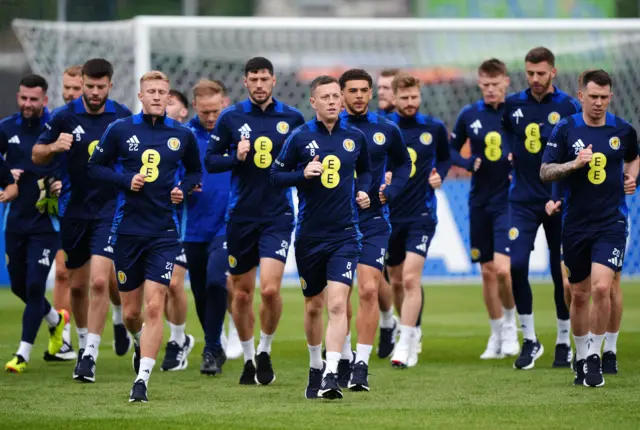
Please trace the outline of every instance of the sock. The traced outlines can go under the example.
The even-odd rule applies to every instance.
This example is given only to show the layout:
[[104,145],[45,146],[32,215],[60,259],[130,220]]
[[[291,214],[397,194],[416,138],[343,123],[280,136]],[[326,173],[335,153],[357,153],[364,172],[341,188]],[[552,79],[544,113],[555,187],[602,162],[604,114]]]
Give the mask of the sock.
[[87,346],[84,352],[83,357],[88,355],[93,357],[94,361],[97,360],[101,338],[101,336],[93,333],[89,333],[87,337],[87,341],[86,342]]
[[169,342],[174,341],[180,346],[184,345],[186,339],[185,332],[185,324],[177,325],[167,322],[170,327],[170,337]]
[[510,309],[504,308],[503,306],[504,319],[504,323],[508,325],[516,325],[516,308],[514,307]]
[[349,332],[346,337],[345,340],[341,354],[341,359],[345,359],[351,361],[353,360],[353,352],[351,348],[351,333]]
[[360,362],[361,361],[368,365],[372,349],[372,345],[366,345],[357,343],[356,348],[356,363]]
[[112,321],[114,325],[123,325],[122,312],[122,307],[121,305],[115,306],[117,305],[112,305]]
[[577,361],[586,359],[588,354],[589,346],[589,334],[582,336],[574,336],[574,341],[576,348],[576,359]]
[[274,334],[268,335],[261,331],[259,344],[257,350],[257,354],[261,354],[259,353],[264,352],[271,354],[271,345],[273,340]]
[[30,360],[30,354],[33,346],[34,345],[29,343],[21,341],[17,352],[16,355],[20,355],[27,362],[31,361]]
[[537,340],[535,332],[534,322],[534,318],[533,313],[528,315],[519,315],[522,330],[523,334],[523,338],[530,340],[534,342]]
[[135,344],[139,346],[140,345],[140,341],[142,332],[142,328],[139,332],[135,333],[130,333],[132,336],[134,340]]
[[62,333],[63,341],[69,344],[71,344],[71,337],[70,330],[71,332],[71,327],[70,323],[66,323],[63,329],[63,335]]
[[241,343],[244,355],[244,361],[246,364],[246,362],[254,359],[255,353],[255,346],[254,339],[252,336],[249,340],[245,341],[241,341]]
[[48,313],[44,316],[44,318],[46,322],[50,329],[51,328],[56,327],[60,320],[61,316],[56,310],[52,307]]
[[380,311],[380,328],[384,328],[386,329],[393,328],[394,324],[394,317],[393,308],[389,309],[391,310],[385,311]]
[[591,342],[589,346],[589,349],[588,354],[590,355],[595,354],[599,356],[597,357],[601,357],[601,350],[605,335],[604,334],[600,335],[591,334]]
[[613,352],[615,355],[617,352],[617,341],[619,333],[619,332],[612,333],[610,332],[606,332],[605,335],[604,348],[604,352]]
[[410,326],[400,325],[400,335],[397,347],[400,350],[407,350],[408,352],[415,331],[415,327]]
[[501,331],[504,321],[504,317],[496,319],[494,319],[490,320],[490,323],[492,335],[496,336],[499,338],[501,335]]
[[338,364],[341,357],[341,353],[339,352],[331,352],[327,351],[326,355],[326,359],[327,365],[323,376],[325,376],[330,373],[336,374],[337,372]]
[[88,330],[87,328],[80,328],[76,327],[76,331],[78,336],[79,348],[80,349],[85,349],[86,347],[87,340]]
[[316,346],[308,345],[308,347],[310,358],[310,368],[318,369],[322,370],[323,366],[322,355],[322,350],[321,352],[322,343]]
[[136,380],[140,380],[141,379],[148,385],[149,378],[155,364],[155,360],[147,357],[142,357],[140,361],[140,366],[138,374]]
[[570,346],[570,320],[565,320],[557,319],[557,335],[556,344],[562,344]]

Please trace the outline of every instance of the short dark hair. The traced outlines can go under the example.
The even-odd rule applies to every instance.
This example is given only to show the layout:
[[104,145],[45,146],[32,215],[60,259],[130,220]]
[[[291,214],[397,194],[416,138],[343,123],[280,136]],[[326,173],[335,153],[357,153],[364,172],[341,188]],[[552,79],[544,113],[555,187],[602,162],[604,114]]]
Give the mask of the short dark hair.
[[87,61],[82,67],[82,76],[86,76],[90,78],[97,79],[108,77],[110,81],[113,76],[114,70],[112,64],[108,61],[104,59],[100,58],[96,58]]
[[478,75],[483,74],[491,77],[495,77],[501,75],[507,75],[507,68],[505,64],[500,60],[496,58],[492,58],[482,62],[478,69]]
[[272,76],[274,73],[274,69],[273,65],[269,59],[262,57],[255,57],[248,60],[245,66],[245,70],[244,71],[245,77],[250,73],[256,73],[260,70],[267,69]]
[[610,75],[605,70],[601,69],[592,69],[584,72],[581,76],[580,88],[583,88],[587,86],[589,82],[592,82],[599,86],[607,86],[612,87],[612,79]]
[[401,72],[399,68],[387,68],[389,69],[384,69],[380,71],[379,76],[382,77],[394,77]]
[[188,100],[185,94],[175,89],[170,89],[169,93],[170,97],[174,97],[178,99],[183,106],[188,109],[189,107]]
[[340,76],[339,81],[340,89],[344,89],[348,81],[359,80],[363,80],[368,82],[369,89],[372,87],[373,81],[371,75],[362,69],[351,69],[346,71]]
[[526,54],[525,58],[525,62],[529,62],[535,64],[546,62],[553,67],[555,66],[555,57],[552,51],[545,47],[537,47],[532,49]]
[[317,77],[311,82],[310,87],[311,94],[314,95],[313,94],[317,87],[330,84],[335,83],[339,84],[338,80],[335,77],[327,75],[322,75]]
[[48,84],[45,78],[39,75],[35,74],[31,74],[22,78],[18,86],[23,86],[27,88],[42,88],[43,92],[46,93],[48,89]]

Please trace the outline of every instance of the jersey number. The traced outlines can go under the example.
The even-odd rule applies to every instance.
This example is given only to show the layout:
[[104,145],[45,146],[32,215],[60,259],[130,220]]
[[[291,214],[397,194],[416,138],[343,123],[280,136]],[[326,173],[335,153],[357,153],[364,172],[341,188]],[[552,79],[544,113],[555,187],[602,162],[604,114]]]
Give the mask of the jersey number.
[[486,145],[484,153],[486,158],[490,161],[495,162],[499,160],[502,156],[501,143],[501,136],[498,132],[492,131],[485,136],[485,145]]
[[95,140],[91,142],[88,147],[89,159],[90,159],[95,149],[99,142],[99,140]]
[[141,158],[142,162],[142,166],[140,169],[140,174],[145,176],[145,182],[153,182],[157,179],[159,175],[159,171],[158,166],[159,166],[161,157],[158,151],[151,149],[146,149],[142,154]]
[[407,148],[410,156],[411,163],[411,167],[410,178],[414,176],[416,172],[417,152],[412,148]]
[[270,138],[263,136],[257,138],[254,143],[255,154],[254,155],[254,161],[255,165],[259,168],[265,169],[270,167],[272,163],[272,158],[271,151],[273,148],[273,144]]
[[339,170],[341,166],[341,161],[337,156],[333,155],[328,155],[323,159],[322,164],[323,168],[323,172],[321,176],[321,181],[322,185],[329,189],[333,189],[339,185],[340,179]]
[[525,129],[525,137],[526,135],[525,143],[525,147],[529,152],[533,154],[537,154],[541,149],[542,145],[540,139],[540,126],[536,123],[530,123]]
[[607,162],[606,156],[602,153],[593,153],[592,159],[589,163],[590,168],[588,172],[588,178],[590,182],[596,185],[600,185],[605,181],[606,177],[606,173],[605,169]]

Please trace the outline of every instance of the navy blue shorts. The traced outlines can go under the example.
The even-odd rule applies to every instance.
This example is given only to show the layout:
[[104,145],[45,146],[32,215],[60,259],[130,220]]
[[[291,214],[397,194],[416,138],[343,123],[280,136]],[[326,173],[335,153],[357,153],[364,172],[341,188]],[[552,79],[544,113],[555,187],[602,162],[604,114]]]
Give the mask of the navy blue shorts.
[[51,265],[60,246],[60,239],[58,233],[22,234],[5,232],[5,247],[7,268],[11,284],[13,288],[26,288],[27,285],[41,285],[44,294],[47,279],[51,269]]
[[175,264],[185,269],[186,270],[188,270],[187,259],[187,258],[184,246],[181,243],[181,248],[179,253],[177,257],[176,256]]
[[563,242],[564,260],[567,271],[569,282],[573,284],[581,282],[590,276],[592,263],[598,263],[610,268],[616,273],[622,270],[626,244],[626,234],[624,231],[610,232],[583,232],[563,231]]
[[182,248],[180,241],[176,238],[160,238],[125,235],[118,235],[115,247],[115,265],[119,289],[123,292],[133,291],[139,287],[147,280],[159,283],[168,287],[173,273],[174,263]]
[[211,285],[226,286],[226,281],[229,267],[228,262],[228,256],[226,236],[222,235],[216,237],[210,242],[208,250],[207,272],[207,286]]
[[473,262],[477,262],[484,263],[492,261],[495,253],[500,253],[509,256],[510,246],[508,233],[509,227],[509,215],[508,206],[505,201],[505,205],[495,205],[469,206],[470,232],[471,258]]
[[544,229],[550,251],[557,249],[560,254],[562,229],[562,218],[560,214],[548,216],[545,210],[545,203],[540,202],[531,204],[515,202],[509,202],[509,226],[508,235],[510,246],[510,254],[512,262],[524,259],[528,261],[530,253],[534,248],[535,239],[540,225],[542,225]]
[[312,297],[321,293],[327,285],[328,281],[340,282],[351,287],[356,268],[361,250],[361,244],[355,236],[347,238],[329,239],[301,238],[296,239],[295,248],[296,260],[302,291],[305,297]]
[[382,271],[384,267],[386,251],[388,247],[391,230],[389,223],[382,217],[377,219],[372,219],[359,225],[362,236],[362,250],[358,264],[363,264],[373,267]]
[[406,257],[407,252],[415,253],[426,258],[429,247],[435,233],[435,227],[432,223],[417,221],[415,222],[392,222],[392,232],[389,240],[388,251],[386,258],[386,265],[393,267],[402,264]]
[[85,265],[93,255],[97,255],[112,259],[114,258],[114,248],[111,243],[111,222],[103,220],[71,219],[64,217],[61,222],[61,246],[65,254],[65,264],[68,269],[78,269]]
[[272,258],[286,263],[292,233],[294,225],[292,217],[284,217],[280,220],[261,223],[253,221],[229,221],[227,227],[228,265],[230,274],[240,275],[248,272],[259,264],[261,258]]

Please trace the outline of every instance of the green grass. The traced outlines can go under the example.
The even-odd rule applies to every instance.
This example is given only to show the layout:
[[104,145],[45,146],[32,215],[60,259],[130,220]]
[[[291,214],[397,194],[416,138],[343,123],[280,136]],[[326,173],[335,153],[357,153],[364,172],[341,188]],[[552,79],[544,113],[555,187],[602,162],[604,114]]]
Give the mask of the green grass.
[[[392,369],[388,361],[372,358],[370,366],[372,393],[346,393],[342,401],[305,400],[303,396],[308,370],[308,356],[303,329],[303,299],[298,289],[285,289],[283,318],[274,341],[273,358],[277,379],[272,387],[247,387],[238,385],[242,360],[228,361],[221,377],[207,378],[198,374],[203,336],[196,319],[192,302],[187,329],[199,341],[190,358],[189,368],[183,372],[163,373],[159,371],[160,356],[149,385],[150,402],[146,404],[128,404],[128,393],[134,378],[130,357],[117,358],[111,348],[112,328],[106,327],[97,366],[97,381],[94,385],[77,383],[71,379],[72,363],[46,363],[41,359],[48,335],[43,327],[38,337],[27,374],[0,374],[0,428],[57,428],[61,429],[124,428],[224,429],[263,428],[327,429],[331,428],[372,429],[444,428],[449,429],[540,429],[639,428],[640,410],[637,406],[640,392],[640,359],[637,353],[640,349],[640,292],[638,285],[626,284],[623,288],[626,302],[622,333],[619,342],[620,375],[606,377],[606,387],[598,390],[572,386],[572,372],[551,368],[555,338],[555,313],[550,285],[534,286],[537,333],[547,350],[533,371],[514,371],[511,360],[483,362],[477,358],[485,346],[489,330],[486,314],[483,309],[480,288],[472,286],[442,286],[427,289],[423,321],[424,347],[417,367],[403,371]],[[19,343],[22,305],[6,288],[0,291],[0,357],[7,362]]]

